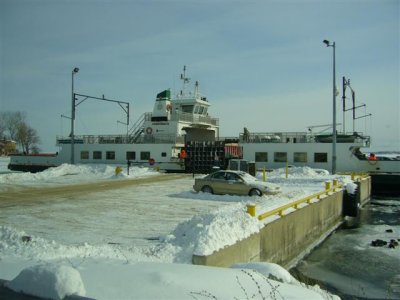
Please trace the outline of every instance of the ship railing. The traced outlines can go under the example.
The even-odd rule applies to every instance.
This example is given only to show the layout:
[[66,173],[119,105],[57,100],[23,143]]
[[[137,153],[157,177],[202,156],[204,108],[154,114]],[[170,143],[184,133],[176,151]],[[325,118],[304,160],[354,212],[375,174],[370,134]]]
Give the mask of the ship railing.
[[[126,143],[128,139],[127,135],[77,135],[75,136],[74,137],[74,144],[121,144]],[[71,138],[69,137],[57,137],[57,145],[64,144],[71,144]]]
[[182,136],[177,136],[173,134],[167,134],[163,135],[159,134],[155,135],[151,134],[141,135],[140,138],[134,143],[141,144],[184,144],[184,137]]
[[[131,137],[126,135],[78,135],[74,137],[74,144],[133,144]],[[152,143],[152,144],[175,143],[184,144],[184,137],[171,134],[167,134],[163,135],[157,134],[157,136],[153,135],[143,135],[137,138],[135,141],[136,144]],[[57,146],[64,144],[71,144],[71,141],[70,137],[61,137],[57,136]]]
[[[240,133],[239,138],[239,143],[310,143],[321,142],[319,136],[308,132],[257,132],[255,133]],[[370,140],[370,136],[365,136],[361,133],[347,135],[349,138],[337,136],[337,142],[340,143],[349,142],[369,146]]]
[[[196,124],[209,125],[218,126],[219,124],[219,119],[217,118],[213,118],[209,116],[205,116],[196,114],[180,112],[176,112],[176,113],[171,114],[170,121],[181,121]],[[152,112],[148,112],[144,114],[144,121],[151,121],[152,119]]]
[[172,121],[182,121],[195,124],[201,124],[217,126],[219,125],[219,119],[217,118],[213,118],[209,116],[187,113],[180,112],[172,115],[171,118]]
[[129,135],[134,139],[139,135],[140,135],[143,130],[143,126],[146,116],[145,114],[142,114],[139,118],[131,127],[129,131]]
[[310,134],[303,132],[258,132],[256,133],[240,133],[239,138],[240,143],[303,143],[314,142],[314,137]]

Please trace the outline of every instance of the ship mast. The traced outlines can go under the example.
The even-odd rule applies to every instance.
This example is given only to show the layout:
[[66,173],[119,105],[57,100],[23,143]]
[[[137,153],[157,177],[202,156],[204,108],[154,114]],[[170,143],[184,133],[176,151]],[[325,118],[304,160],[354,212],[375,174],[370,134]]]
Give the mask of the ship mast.
[[183,82],[182,89],[180,92],[180,96],[182,97],[182,96],[186,95],[186,85],[189,83],[190,79],[191,78],[186,77],[186,66],[184,65],[183,69],[183,73],[182,73],[180,78]]

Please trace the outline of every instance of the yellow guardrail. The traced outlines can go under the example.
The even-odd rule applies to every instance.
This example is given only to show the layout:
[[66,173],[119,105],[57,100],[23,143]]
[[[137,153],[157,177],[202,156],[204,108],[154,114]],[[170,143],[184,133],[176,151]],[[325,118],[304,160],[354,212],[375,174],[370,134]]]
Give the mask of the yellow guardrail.
[[[272,210],[259,215],[257,219],[262,220],[270,216],[277,214],[280,216],[284,216],[284,210],[291,208],[298,209],[299,204],[305,203],[310,204],[312,199],[320,199],[322,195],[327,195],[331,192],[334,192],[343,187],[337,180],[333,180],[333,187],[331,182],[329,181],[325,183],[325,190],[308,196],[303,198],[287,204]],[[247,213],[254,217],[256,216],[256,205],[250,203],[247,207]]]
[[369,177],[369,174],[365,172],[340,172],[342,173],[338,173],[338,175],[351,175],[351,180],[354,181],[358,181],[363,179]]

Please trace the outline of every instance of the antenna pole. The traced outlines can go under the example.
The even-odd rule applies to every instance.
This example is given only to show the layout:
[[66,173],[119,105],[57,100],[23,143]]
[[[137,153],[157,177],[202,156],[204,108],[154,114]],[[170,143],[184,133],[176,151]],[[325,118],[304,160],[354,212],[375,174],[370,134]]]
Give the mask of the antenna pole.
[[181,97],[182,96],[186,94],[185,91],[186,84],[189,83],[190,78],[187,78],[186,75],[186,65],[184,65],[183,70],[183,74],[181,74],[181,79],[183,82],[183,84],[182,89],[180,95],[181,93]]

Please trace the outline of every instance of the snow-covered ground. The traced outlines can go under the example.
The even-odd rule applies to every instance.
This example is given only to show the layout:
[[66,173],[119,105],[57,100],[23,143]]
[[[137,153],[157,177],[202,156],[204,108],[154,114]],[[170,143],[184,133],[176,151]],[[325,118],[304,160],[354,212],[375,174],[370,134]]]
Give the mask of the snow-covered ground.
[[[326,181],[335,178],[351,186],[348,176],[331,176],[327,172],[305,168],[290,168],[289,179],[285,179],[285,170],[278,170],[267,174],[267,182],[277,183],[283,188],[280,195],[258,197],[220,196],[194,192],[192,188],[194,180],[191,175],[168,181],[156,181],[140,185],[134,185],[116,190],[60,196],[46,196],[30,201],[17,201],[4,205],[0,200],[0,279],[13,280],[11,287],[17,290],[24,288],[27,293],[38,294],[37,290],[45,291],[42,297],[56,298],[75,293],[98,299],[201,299],[214,298],[218,299],[278,297],[285,299],[325,299],[330,296],[316,288],[310,289],[300,285],[283,269],[273,264],[261,263],[248,267],[259,271],[251,271],[242,266],[238,269],[200,267],[191,265],[192,254],[207,255],[259,231],[263,224],[246,213],[246,204],[255,203],[259,214],[323,189]],[[131,168],[129,176],[123,173],[115,177],[115,166],[83,165],[64,165],[35,174],[6,172],[7,158],[0,158],[0,192],[6,193],[41,186],[55,187],[90,182],[114,181],[159,175],[149,168]],[[44,282],[53,282],[52,287],[37,289]],[[39,274],[43,277],[33,284],[31,279]]]

